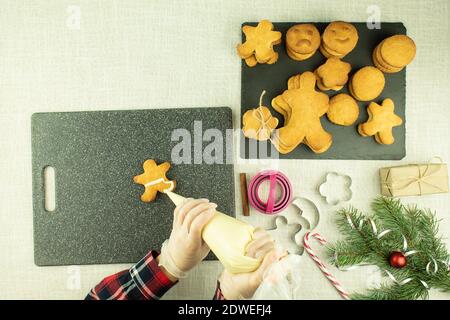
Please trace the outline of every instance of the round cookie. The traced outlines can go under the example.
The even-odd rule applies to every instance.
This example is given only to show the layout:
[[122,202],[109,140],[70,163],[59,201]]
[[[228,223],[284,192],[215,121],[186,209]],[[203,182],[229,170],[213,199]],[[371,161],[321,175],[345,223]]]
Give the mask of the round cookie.
[[303,55],[310,54],[316,52],[320,45],[321,40],[319,30],[312,24],[298,24],[293,26],[287,31],[286,36],[286,47],[290,49],[293,52],[298,53]]
[[326,43],[322,42],[321,44],[326,51],[331,54],[337,56],[342,55],[346,55],[344,54],[334,50],[326,45]]
[[376,68],[371,66],[367,66],[358,70],[353,76],[350,82],[349,86],[349,90],[355,99],[362,101],[369,101],[374,99],[380,95],[384,88],[385,84],[385,78],[383,72]]
[[294,60],[301,61],[305,60],[311,57],[315,54],[315,51],[311,53],[307,54],[301,54],[293,51],[288,48],[290,47],[286,47],[286,51],[289,57]]
[[328,49],[323,46],[323,43],[322,43],[319,48],[320,51],[324,57],[328,58],[333,57],[342,58],[346,55],[344,54],[340,54],[333,52],[328,51]]
[[405,67],[394,67],[389,65],[384,61],[383,61],[381,56],[380,55],[380,46],[377,46],[374,50],[372,54],[372,59],[375,66],[383,72],[388,73],[395,73],[400,71]]
[[326,58],[332,57],[332,55],[328,52],[326,50],[321,44],[319,48],[319,49],[323,56]]
[[416,46],[413,40],[409,37],[405,35],[395,35],[383,40],[380,46],[380,55],[383,61],[384,61],[389,65],[393,67],[403,67],[407,65],[414,59],[416,52]]
[[374,60],[373,62],[376,68],[377,68],[384,73],[395,73],[399,71],[393,71],[395,70],[388,69],[384,67],[376,61]]
[[329,102],[329,108],[327,112],[327,116],[330,121],[335,124],[345,126],[349,126],[353,124],[357,119],[359,115],[359,108],[355,100],[351,96],[347,94],[341,93],[331,98]]
[[326,28],[322,36],[322,52],[324,51],[329,54],[333,56],[333,52],[344,56],[350,52],[354,49],[358,41],[358,33],[355,27],[351,24],[346,22],[340,21],[336,21],[330,23]]

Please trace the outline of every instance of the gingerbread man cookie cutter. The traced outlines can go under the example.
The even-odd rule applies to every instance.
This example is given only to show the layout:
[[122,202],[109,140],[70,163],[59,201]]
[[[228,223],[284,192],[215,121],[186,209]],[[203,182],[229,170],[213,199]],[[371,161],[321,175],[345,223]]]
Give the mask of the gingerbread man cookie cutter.
[[290,215],[285,213],[281,214],[273,220],[275,225],[275,226],[267,230],[274,239],[276,243],[280,243],[290,254],[303,254],[304,249],[303,242],[304,235],[316,228],[320,220],[320,213],[316,204],[308,198],[302,197],[297,197],[291,202],[296,211]]

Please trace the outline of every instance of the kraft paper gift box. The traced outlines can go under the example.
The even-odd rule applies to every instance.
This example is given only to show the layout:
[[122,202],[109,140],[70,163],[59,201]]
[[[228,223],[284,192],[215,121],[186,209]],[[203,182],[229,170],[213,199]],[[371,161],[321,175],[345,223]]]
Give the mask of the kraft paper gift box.
[[440,193],[445,193],[449,191],[448,182],[448,172],[447,165],[443,163],[430,163],[426,164],[416,164],[392,167],[380,168],[381,190],[382,195],[395,197],[420,195]]

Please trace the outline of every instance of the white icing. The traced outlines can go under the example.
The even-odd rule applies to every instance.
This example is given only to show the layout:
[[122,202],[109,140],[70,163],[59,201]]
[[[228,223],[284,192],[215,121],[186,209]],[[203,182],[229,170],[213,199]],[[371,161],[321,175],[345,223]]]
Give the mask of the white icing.
[[165,192],[172,191],[174,188],[174,182],[172,181],[166,181],[162,178],[158,178],[158,179],[151,181],[148,182],[144,184],[144,188],[145,187],[156,185],[161,183],[170,184],[170,187],[169,187],[163,191]]

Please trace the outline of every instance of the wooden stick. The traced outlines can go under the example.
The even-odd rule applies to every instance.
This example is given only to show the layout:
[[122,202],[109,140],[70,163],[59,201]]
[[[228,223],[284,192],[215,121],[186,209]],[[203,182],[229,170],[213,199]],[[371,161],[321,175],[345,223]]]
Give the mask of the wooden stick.
[[240,173],[240,182],[241,196],[243,215],[245,216],[249,216],[249,207],[247,189],[247,183],[246,174],[244,173]]

